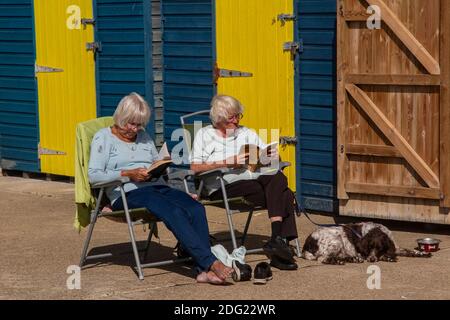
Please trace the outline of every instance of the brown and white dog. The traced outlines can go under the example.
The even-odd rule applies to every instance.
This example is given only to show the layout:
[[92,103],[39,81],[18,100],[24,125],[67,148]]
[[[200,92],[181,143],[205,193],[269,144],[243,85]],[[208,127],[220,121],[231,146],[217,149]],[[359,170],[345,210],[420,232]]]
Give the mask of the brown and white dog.
[[430,257],[432,254],[419,251],[400,248],[396,245],[394,239],[390,230],[383,225],[370,222],[363,222],[329,227],[321,227],[309,235],[305,241],[302,253],[303,257],[308,260],[315,260],[327,264],[345,264],[345,262],[356,262],[360,263],[366,260],[370,262],[382,261],[393,262],[397,261],[397,256],[418,257]]

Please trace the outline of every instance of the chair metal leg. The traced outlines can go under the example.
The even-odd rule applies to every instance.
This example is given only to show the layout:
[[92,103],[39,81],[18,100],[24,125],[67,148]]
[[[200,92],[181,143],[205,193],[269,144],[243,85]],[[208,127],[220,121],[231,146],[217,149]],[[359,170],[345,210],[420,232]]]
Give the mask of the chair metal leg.
[[155,230],[157,225],[157,222],[153,222],[151,227],[149,231],[149,235],[147,241],[147,242],[143,259],[143,263],[146,260],[148,253],[151,241]]
[[300,259],[301,256],[300,243],[298,238],[295,239],[295,240],[297,252],[297,257],[299,257]]
[[123,202],[124,209],[127,221],[130,237],[134,255],[138,274],[140,280],[143,280],[144,278],[137,248],[133,226],[130,215],[126,198],[125,192],[122,186],[120,186],[120,189]]
[[86,260],[87,253],[89,245],[97,219],[99,212],[100,204],[103,196],[104,190],[105,189],[101,188],[94,212],[91,216],[91,219],[86,239],[83,247],[82,254],[80,260],[79,267],[81,268],[84,264]]
[[241,246],[244,246],[245,241],[249,227],[252,218],[253,212],[255,210],[251,209],[249,212],[248,216],[244,230],[243,235],[241,241]]
[[233,247],[233,250],[237,248],[236,236],[235,235],[234,228],[232,220],[232,212],[229,207],[227,193],[226,194],[225,184],[223,179],[221,176],[220,180],[222,193],[228,221]]
[[188,185],[187,180],[186,178],[183,179],[183,183],[185,190],[185,192],[189,194],[189,189]]

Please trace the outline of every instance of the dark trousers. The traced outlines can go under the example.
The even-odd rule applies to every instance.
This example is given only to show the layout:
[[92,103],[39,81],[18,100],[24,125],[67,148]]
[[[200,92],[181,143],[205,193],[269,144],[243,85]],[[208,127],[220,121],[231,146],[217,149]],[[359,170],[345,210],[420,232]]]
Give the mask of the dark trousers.
[[[244,196],[246,200],[250,201],[257,206],[262,206],[267,208],[269,217],[273,217],[282,216],[282,225],[281,236],[289,240],[297,238],[298,236],[295,220],[295,216],[294,197],[293,192],[289,189],[287,179],[283,173],[279,171],[273,175],[262,175],[254,180],[243,180],[234,182],[230,184],[226,185],[226,189],[228,197],[233,197]],[[209,198],[213,200],[222,199],[222,191],[219,189],[211,194]]]
[[[171,230],[184,249],[192,256],[197,265],[199,272],[207,271],[211,265],[216,259],[211,250],[209,239],[209,231],[204,206],[184,192],[162,185],[158,186],[149,186],[133,190],[127,193],[127,201],[129,208],[138,208],[145,207],[158,218],[162,220],[168,229]],[[114,210],[123,210],[123,203],[121,197],[114,202],[113,207]]]

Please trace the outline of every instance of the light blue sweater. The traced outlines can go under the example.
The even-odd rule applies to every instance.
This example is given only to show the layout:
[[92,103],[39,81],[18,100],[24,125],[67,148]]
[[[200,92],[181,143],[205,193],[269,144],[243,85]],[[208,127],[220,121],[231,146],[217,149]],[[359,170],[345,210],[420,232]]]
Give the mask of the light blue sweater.
[[[111,132],[111,128],[107,127],[100,130],[95,134],[91,144],[91,148],[88,173],[90,183],[109,182],[120,178],[121,170],[126,170],[138,168],[148,168],[159,156],[157,150],[153,141],[145,131],[140,130],[137,135],[136,141],[132,143],[128,143],[123,141],[118,138]],[[135,189],[150,185],[165,184],[163,178],[155,182],[136,182],[130,181],[124,185],[125,193]],[[120,191],[119,187],[111,187],[106,189],[106,194],[113,204],[120,196]]]

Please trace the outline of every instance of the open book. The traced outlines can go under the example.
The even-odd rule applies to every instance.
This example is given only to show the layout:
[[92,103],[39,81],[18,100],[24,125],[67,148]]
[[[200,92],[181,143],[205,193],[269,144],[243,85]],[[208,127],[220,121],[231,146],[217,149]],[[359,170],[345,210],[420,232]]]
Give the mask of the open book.
[[260,149],[257,145],[251,144],[246,144],[240,147],[240,154],[249,153],[249,159],[247,163],[247,168],[252,172],[256,171],[259,168],[265,166],[270,166],[272,158],[271,157],[271,152],[276,150],[278,146],[278,142],[272,142],[265,147],[266,148]]
[[168,149],[166,143],[164,143],[160,150],[158,160],[152,163],[152,164],[148,169],[149,178],[153,180],[153,179],[157,179],[166,173],[167,168],[174,162],[171,159],[170,152],[169,154]]

